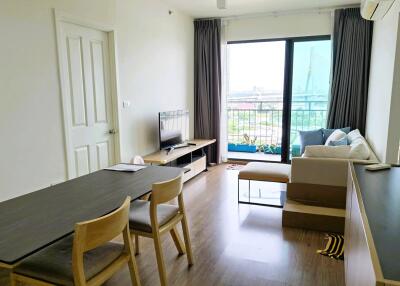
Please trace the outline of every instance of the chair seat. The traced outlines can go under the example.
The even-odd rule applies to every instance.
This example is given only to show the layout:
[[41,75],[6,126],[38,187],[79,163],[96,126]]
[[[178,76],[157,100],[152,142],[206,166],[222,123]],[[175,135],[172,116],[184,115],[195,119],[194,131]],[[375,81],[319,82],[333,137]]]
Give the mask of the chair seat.
[[[152,231],[150,216],[150,201],[137,200],[131,203],[129,219],[129,225],[131,229],[140,231],[145,232],[151,233]],[[177,206],[166,204],[161,204],[157,206],[157,219],[160,227],[165,224],[170,220],[178,213],[179,209]]]
[[[72,257],[73,235],[71,235],[53,244],[34,254],[21,262],[14,270],[15,273],[45,281],[58,285],[74,285],[74,281],[72,269]],[[89,251],[84,254],[84,266],[86,279],[89,280],[99,273],[114,261],[122,254],[124,247],[122,244],[112,243],[110,242],[93,250]]]
[[264,181],[275,182],[288,183],[290,178],[291,166],[286,164],[254,162],[249,162],[239,173],[239,179]]

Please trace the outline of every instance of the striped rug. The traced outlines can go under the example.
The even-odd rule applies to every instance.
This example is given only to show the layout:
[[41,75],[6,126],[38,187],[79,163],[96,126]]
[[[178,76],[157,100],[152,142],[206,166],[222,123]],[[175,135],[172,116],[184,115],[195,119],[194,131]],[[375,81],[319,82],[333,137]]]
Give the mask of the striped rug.
[[325,256],[331,257],[331,258],[343,260],[344,258],[344,239],[343,235],[333,234],[328,234],[327,233],[326,238],[328,241],[325,249],[323,250],[317,250],[317,254],[318,253]]

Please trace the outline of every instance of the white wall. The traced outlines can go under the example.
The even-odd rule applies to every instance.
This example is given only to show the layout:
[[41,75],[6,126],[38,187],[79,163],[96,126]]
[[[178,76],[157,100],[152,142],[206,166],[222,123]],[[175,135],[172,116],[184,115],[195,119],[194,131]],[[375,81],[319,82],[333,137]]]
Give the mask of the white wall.
[[400,2],[396,1],[394,5],[385,17],[381,20],[374,23],[374,30],[372,48],[369,91],[366,132],[366,136],[372,147],[381,161],[388,162],[397,162],[397,154],[399,146],[400,132],[399,124],[400,120],[400,89],[399,85],[400,73],[399,68],[400,60],[399,29],[399,22]]
[[53,11],[53,7],[75,14],[81,15],[90,20],[112,24],[115,16],[114,2],[109,0],[65,0],[61,1],[47,0],[2,0],[0,6],[0,33],[1,37],[0,54],[0,90],[1,94],[0,113],[0,128],[1,132],[0,155],[0,201],[32,191],[65,180],[66,176],[61,110],[61,102]]
[[194,36],[193,19],[174,11],[170,16],[168,12],[169,7],[158,0],[117,0],[118,57],[119,61],[119,81],[121,100],[131,100],[131,108],[121,110],[121,148],[123,161],[128,161],[136,154],[144,155],[154,151],[158,148],[158,112],[179,109],[189,109],[192,116],[190,129],[193,133],[193,58],[194,50],[193,46]]
[[280,15],[276,16],[256,16],[249,18],[242,18],[232,19],[228,21],[226,33],[226,41],[234,41],[260,39],[269,39],[289,37],[314,36],[317,35],[330,35],[332,31],[332,17],[330,12],[316,13],[309,13]]
[[168,8],[159,0],[2,0],[0,4],[0,33],[1,37],[0,54],[0,129],[2,134],[0,144],[0,202],[32,191],[66,180],[66,163],[64,149],[62,114],[54,21],[52,8],[57,8],[70,14],[82,17],[91,22],[113,25],[117,28],[117,44],[119,67],[120,99],[131,99],[133,108],[121,110],[122,159],[127,160],[134,154],[142,154],[152,151],[156,148],[157,137],[155,131],[157,111],[178,108],[188,108],[192,110],[193,70],[193,32],[191,18],[178,14],[168,17]]

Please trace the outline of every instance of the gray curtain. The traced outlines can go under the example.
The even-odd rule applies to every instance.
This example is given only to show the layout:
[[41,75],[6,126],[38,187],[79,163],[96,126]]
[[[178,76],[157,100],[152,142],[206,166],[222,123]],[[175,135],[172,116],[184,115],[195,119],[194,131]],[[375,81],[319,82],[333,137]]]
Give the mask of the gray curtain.
[[368,94],[368,89],[370,62],[371,48],[373,29],[373,22],[365,20],[360,17],[360,8],[352,8],[348,9],[335,10],[333,38],[333,61],[331,93],[331,97],[328,118],[328,128],[338,128],[350,126],[353,129],[358,128],[363,135],[365,130]]
[[217,139],[217,142],[208,149],[208,163],[220,163],[219,144],[220,128],[221,106],[221,19],[215,19],[213,20],[194,20],[195,33],[194,46],[194,136],[198,139]]

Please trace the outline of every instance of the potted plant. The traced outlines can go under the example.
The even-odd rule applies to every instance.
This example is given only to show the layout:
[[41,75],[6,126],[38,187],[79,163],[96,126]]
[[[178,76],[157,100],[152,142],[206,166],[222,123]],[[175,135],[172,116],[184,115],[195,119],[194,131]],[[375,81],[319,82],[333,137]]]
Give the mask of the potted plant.
[[[264,146],[264,154],[273,154],[273,149],[272,151],[271,145],[267,144],[265,145]],[[273,147],[273,144],[272,145]]]
[[281,150],[282,152],[281,148],[282,149],[280,145],[276,145],[274,150],[274,154],[281,154]]
[[301,150],[300,145],[294,144],[293,143],[291,151],[292,155],[292,157],[300,157],[301,155]]
[[229,143],[228,146],[228,151],[240,152],[244,152],[253,153],[257,152],[257,145],[255,145],[255,143],[257,139],[257,137],[255,137],[252,139],[246,134],[243,135],[244,139],[242,143],[240,144]]
[[267,143],[264,147],[264,153],[267,154],[281,154],[281,149],[282,149],[280,145],[272,144],[268,145]]

